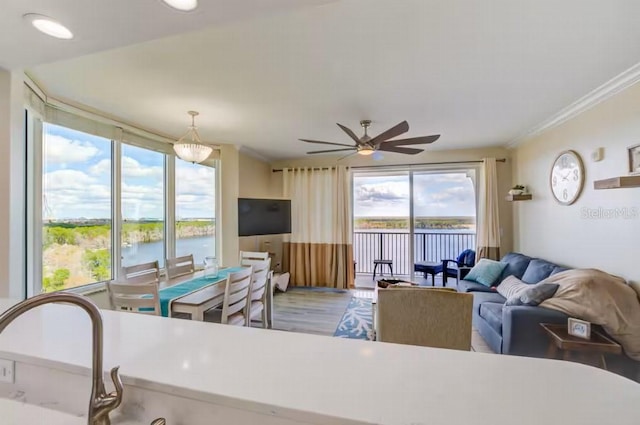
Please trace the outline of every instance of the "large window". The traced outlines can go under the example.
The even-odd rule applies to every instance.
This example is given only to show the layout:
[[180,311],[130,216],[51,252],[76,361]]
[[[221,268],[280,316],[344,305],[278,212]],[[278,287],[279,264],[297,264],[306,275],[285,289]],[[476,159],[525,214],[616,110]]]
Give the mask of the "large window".
[[189,163],[176,158],[176,256],[194,254],[195,263],[203,263],[205,256],[215,256],[215,229],[216,193],[215,168]]
[[174,158],[170,145],[124,133],[121,129],[96,124],[68,114],[57,116],[62,122],[103,135],[114,134],[113,140],[51,123],[43,123],[36,117],[29,120],[33,131],[28,141],[34,145],[28,164],[35,179],[29,183],[29,222],[30,258],[29,263],[30,293],[50,292],[119,278],[122,267],[158,260],[162,268],[165,258],[193,253],[196,262],[202,263],[205,256],[216,256],[216,167],[189,163]]
[[43,138],[42,221],[42,289],[48,292],[111,279],[112,275],[112,178],[112,141],[50,124],[45,124]]
[[448,170],[400,171],[380,172],[363,172],[355,174],[353,180],[354,231],[353,240],[357,273],[373,273],[373,259],[388,259],[393,261],[394,273],[398,275],[412,275],[414,261],[439,261],[456,257],[463,249],[475,247],[476,200],[473,169]]
[[121,173],[122,177],[121,198],[122,216],[121,247],[122,267],[159,260],[161,268],[164,264],[165,253],[164,235],[165,229],[164,210],[165,206],[164,197],[164,171],[165,155],[137,147],[123,144],[121,152]]

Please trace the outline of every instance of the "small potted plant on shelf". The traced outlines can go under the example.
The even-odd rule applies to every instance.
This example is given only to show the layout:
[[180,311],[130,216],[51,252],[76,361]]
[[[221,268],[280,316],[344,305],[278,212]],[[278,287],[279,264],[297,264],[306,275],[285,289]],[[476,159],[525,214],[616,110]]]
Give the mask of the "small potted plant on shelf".
[[525,193],[527,191],[526,190],[525,186],[521,185],[516,185],[510,189],[508,193],[510,194],[508,195],[521,195]]

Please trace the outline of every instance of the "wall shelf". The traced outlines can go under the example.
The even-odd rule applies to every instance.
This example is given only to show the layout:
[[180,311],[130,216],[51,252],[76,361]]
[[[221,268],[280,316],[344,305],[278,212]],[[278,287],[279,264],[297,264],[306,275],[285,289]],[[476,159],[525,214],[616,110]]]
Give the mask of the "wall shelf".
[[532,198],[532,194],[523,194],[519,195],[507,195],[505,199],[508,201],[512,202],[515,201],[524,201],[531,200]]
[[628,176],[621,176],[602,180],[598,180],[594,181],[594,189],[598,190],[607,189],[627,188],[640,187],[640,175],[630,175]]

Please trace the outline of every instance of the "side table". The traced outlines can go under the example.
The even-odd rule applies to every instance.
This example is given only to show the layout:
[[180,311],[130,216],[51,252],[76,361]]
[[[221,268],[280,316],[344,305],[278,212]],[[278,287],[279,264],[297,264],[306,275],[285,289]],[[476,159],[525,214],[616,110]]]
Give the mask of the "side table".
[[550,339],[547,355],[548,358],[557,359],[571,360],[573,353],[580,353],[584,356],[590,358],[591,362],[607,371],[607,364],[604,356],[606,353],[613,354],[622,354],[622,349],[620,345],[597,330],[592,330],[590,339],[585,339],[569,335],[566,324],[541,324]]

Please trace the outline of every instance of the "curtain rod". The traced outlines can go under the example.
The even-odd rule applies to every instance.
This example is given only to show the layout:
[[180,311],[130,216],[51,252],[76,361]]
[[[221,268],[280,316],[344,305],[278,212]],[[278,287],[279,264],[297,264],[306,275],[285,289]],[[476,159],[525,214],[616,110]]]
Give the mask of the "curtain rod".
[[[405,164],[384,165],[362,166],[347,166],[347,168],[354,169],[388,168],[397,167],[405,167],[435,165],[454,165],[461,164],[482,163],[484,160],[472,160],[468,161],[453,161],[435,162],[427,163]],[[335,166],[331,166],[329,167],[306,167],[315,170],[329,170],[335,168]],[[506,162],[506,158],[496,159],[496,162]],[[283,169],[272,169],[272,172],[283,172]]]

